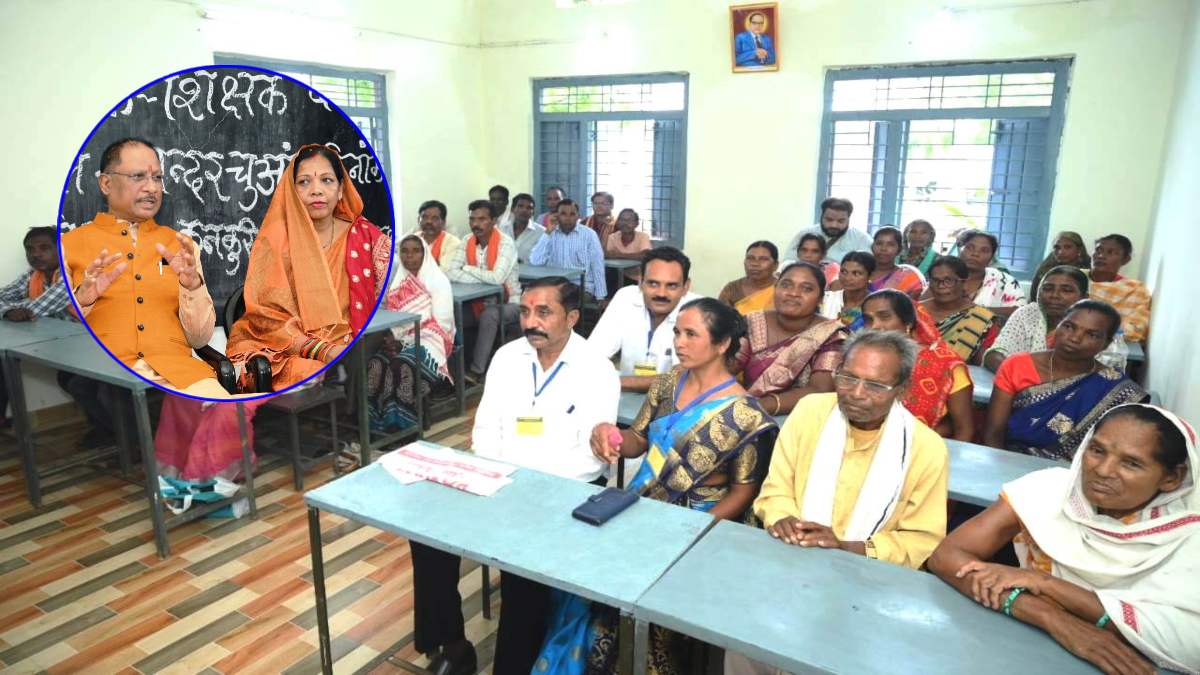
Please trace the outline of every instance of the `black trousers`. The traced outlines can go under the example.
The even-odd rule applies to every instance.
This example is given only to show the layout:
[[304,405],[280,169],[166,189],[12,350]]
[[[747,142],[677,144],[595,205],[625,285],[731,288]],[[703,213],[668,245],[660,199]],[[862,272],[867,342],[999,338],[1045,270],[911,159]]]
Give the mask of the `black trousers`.
[[[411,541],[414,593],[414,646],[419,653],[429,654],[446,645],[465,638],[464,619],[461,608],[462,600],[458,588],[461,557]],[[500,588],[503,601],[499,623],[492,675],[529,675],[544,641],[550,608],[550,587],[510,573],[502,573]],[[606,479],[602,476],[591,483],[603,486]]]

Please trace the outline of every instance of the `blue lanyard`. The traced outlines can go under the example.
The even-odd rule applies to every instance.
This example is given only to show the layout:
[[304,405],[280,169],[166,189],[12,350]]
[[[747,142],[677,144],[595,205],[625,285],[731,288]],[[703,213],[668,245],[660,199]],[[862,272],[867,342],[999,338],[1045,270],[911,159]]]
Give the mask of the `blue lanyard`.
[[648,322],[652,327],[648,330],[647,338],[646,353],[649,354],[654,335],[656,331],[653,325],[653,318],[648,308],[647,309]]
[[[710,396],[732,385],[736,382],[736,378],[731,377],[727,380],[716,385],[700,394],[688,404],[684,410],[679,411],[681,416],[689,412],[694,408],[702,403]],[[690,370],[685,370],[680,379],[673,400],[673,406],[678,410],[678,401]]]
[[537,384],[537,365],[531,362],[531,370],[533,381],[534,390],[533,399],[534,397],[533,405],[536,405],[536,399],[554,379],[565,363],[561,361],[556,365],[540,388]]

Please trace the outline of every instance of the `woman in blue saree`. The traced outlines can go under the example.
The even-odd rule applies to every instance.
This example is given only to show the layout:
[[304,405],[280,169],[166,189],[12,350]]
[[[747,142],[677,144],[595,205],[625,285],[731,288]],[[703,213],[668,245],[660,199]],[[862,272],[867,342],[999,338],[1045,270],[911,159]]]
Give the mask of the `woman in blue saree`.
[[[736,381],[729,368],[747,329],[744,319],[732,308],[710,297],[686,303],[679,313],[675,329],[674,347],[680,366],[657,377],[632,425],[623,431],[610,424],[597,425],[590,440],[594,454],[608,462],[645,456],[626,488],[646,497],[710,513],[715,518],[745,520],[769,461],[759,451],[769,451],[777,424]],[[617,613],[611,608],[591,604],[577,596],[556,592],[545,644],[533,671],[560,674],[609,673],[615,670]],[[652,626],[648,672],[658,675],[693,672],[683,661],[687,656],[686,637]]]
[[984,440],[987,445],[1056,460],[1071,461],[1084,436],[1107,411],[1119,405],[1148,400],[1147,392],[1121,372],[1100,364],[1094,359],[1109,343],[1120,325],[1120,314],[1108,304],[1094,300],[1081,300],[1072,305],[1054,332],[1053,349],[1045,351],[1013,354],[1005,359],[997,370]]

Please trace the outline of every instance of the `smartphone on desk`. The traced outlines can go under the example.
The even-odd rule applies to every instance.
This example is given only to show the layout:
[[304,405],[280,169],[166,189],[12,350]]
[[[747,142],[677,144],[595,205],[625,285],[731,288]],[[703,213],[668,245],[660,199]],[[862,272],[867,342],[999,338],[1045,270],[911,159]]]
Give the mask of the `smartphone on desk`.
[[613,487],[609,487],[591,496],[582,504],[573,510],[572,517],[592,525],[600,526],[636,502],[639,498],[636,493]]

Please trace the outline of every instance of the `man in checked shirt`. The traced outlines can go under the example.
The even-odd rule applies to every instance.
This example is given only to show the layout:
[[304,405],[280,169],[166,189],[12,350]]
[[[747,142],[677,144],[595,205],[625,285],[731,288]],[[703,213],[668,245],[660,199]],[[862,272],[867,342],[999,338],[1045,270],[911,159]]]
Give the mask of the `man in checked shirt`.
[[[8,321],[32,321],[42,317],[69,319],[74,318],[68,313],[69,299],[62,276],[54,226],[32,227],[24,237],[24,247],[29,269],[7,285],[0,288],[0,317]],[[96,447],[113,439],[111,415],[100,402],[102,383],[66,373],[58,373],[58,382],[79,404],[91,422],[93,429],[86,434],[80,445],[86,447]],[[4,379],[0,378],[0,426],[8,426],[7,409],[9,399]]]

